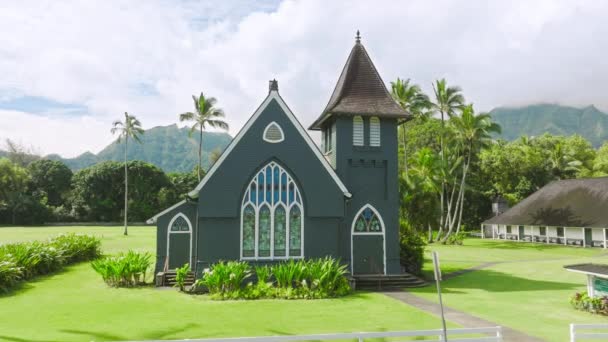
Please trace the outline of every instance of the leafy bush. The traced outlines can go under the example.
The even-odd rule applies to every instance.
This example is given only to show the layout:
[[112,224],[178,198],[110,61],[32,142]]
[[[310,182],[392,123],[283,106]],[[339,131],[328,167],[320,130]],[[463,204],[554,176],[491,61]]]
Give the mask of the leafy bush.
[[255,266],[255,272],[257,281],[243,284],[251,275],[251,268],[247,262],[220,262],[205,270],[202,278],[196,281],[196,285],[207,287],[213,299],[256,299],[260,298],[309,299],[334,297],[347,295],[351,290],[346,276],[347,272],[347,267],[334,259],[328,257],[323,259],[307,260],[291,260],[271,266]]
[[407,273],[421,276],[424,259],[424,251],[426,244],[423,238],[413,229],[404,229],[402,228],[400,236],[400,263]]
[[578,310],[585,311],[597,314],[608,315],[608,296],[600,297],[595,297],[593,298],[588,296],[587,293],[577,293],[570,298],[570,302],[573,307]]
[[197,286],[203,286],[207,288],[212,296],[223,299],[231,298],[236,299],[240,298],[242,294],[241,291],[244,281],[251,276],[251,268],[247,262],[242,262],[232,261],[226,262],[220,261],[212,266],[210,269],[205,269],[202,278],[198,280],[195,285]]
[[121,253],[116,256],[95,260],[91,264],[92,268],[101,275],[105,283],[113,287],[131,287],[145,284],[146,273],[152,263],[151,258],[151,254],[147,252],[140,253],[130,250],[126,253]]
[[12,287],[17,284],[17,282],[21,279],[22,275],[22,268],[17,266],[14,262],[10,261],[0,261],[0,292],[6,292]]
[[453,245],[463,245],[463,242],[466,236],[466,232],[462,231],[459,231],[461,232],[450,234],[444,242],[444,244]]
[[93,236],[79,235],[73,234],[67,234],[61,235],[51,240],[51,245],[55,247],[61,254],[67,264],[95,259],[101,255],[101,243],[99,239]]
[[15,285],[20,280],[26,280],[39,275],[48,274],[59,270],[66,265],[81,261],[94,259],[100,255],[100,240],[91,236],[71,234],[66,234],[51,239],[45,242],[36,241],[8,244],[0,246],[0,290],[6,291]]
[[187,276],[190,271],[190,267],[188,263],[185,264],[185,265],[180,268],[176,268],[176,273],[175,282],[176,280],[175,286],[180,288],[179,289],[180,291],[184,291],[185,287],[185,283]]

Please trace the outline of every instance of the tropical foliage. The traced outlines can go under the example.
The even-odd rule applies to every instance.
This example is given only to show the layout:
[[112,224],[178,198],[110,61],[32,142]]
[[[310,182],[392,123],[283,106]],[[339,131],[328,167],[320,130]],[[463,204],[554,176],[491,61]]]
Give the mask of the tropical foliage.
[[257,266],[253,268],[246,262],[220,262],[205,270],[201,279],[197,280],[196,286],[206,288],[214,299],[257,299],[261,298],[304,299],[314,299],[344,296],[350,292],[350,287],[346,276],[348,272],[345,265],[334,259],[328,257],[321,259],[299,260],[291,260],[271,266]]
[[35,241],[0,245],[0,291],[6,291],[18,284],[19,281],[24,281],[37,276],[55,272],[67,265],[83,261],[95,259],[101,254],[100,249],[100,242],[98,238],[84,235],[66,234],[51,239],[47,241]]
[[150,253],[146,252],[137,252],[130,250],[128,252],[95,260],[91,264],[92,268],[101,276],[105,283],[112,287],[133,287],[145,284],[146,275],[152,264],[152,257]]
[[570,303],[575,309],[585,311],[596,314],[608,315],[608,296],[598,297],[589,297],[587,293],[575,293],[570,299]]

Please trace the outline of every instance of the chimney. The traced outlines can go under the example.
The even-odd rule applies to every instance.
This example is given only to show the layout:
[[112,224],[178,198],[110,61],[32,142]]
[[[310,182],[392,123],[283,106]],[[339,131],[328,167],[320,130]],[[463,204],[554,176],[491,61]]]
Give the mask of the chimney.
[[275,79],[269,81],[269,93],[273,91],[277,91],[278,93],[278,81]]

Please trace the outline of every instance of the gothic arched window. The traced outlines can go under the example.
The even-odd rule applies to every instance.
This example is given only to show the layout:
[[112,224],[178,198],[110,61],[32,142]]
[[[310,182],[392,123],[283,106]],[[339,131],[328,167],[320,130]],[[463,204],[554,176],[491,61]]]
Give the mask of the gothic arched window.
[[298,258],[303,257],[303,206],[302,197],[297,185],[288,172],[275,162],[271,162],[257,172],[247,187],[243,198],[241,210],[241,259],[275,259]]

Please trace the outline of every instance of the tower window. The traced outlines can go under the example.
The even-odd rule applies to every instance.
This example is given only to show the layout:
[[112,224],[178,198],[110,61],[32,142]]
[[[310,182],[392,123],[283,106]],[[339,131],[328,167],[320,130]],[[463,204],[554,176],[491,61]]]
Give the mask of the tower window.
[[361,116],[354,116],[353,119],[353,145],[356,146],[363,146],[364,144],[364,129],[363,120]]
[[370,146],[377,147],[381,145],[381,137],[380,120],[376,117],[371,117],[370,120]]

